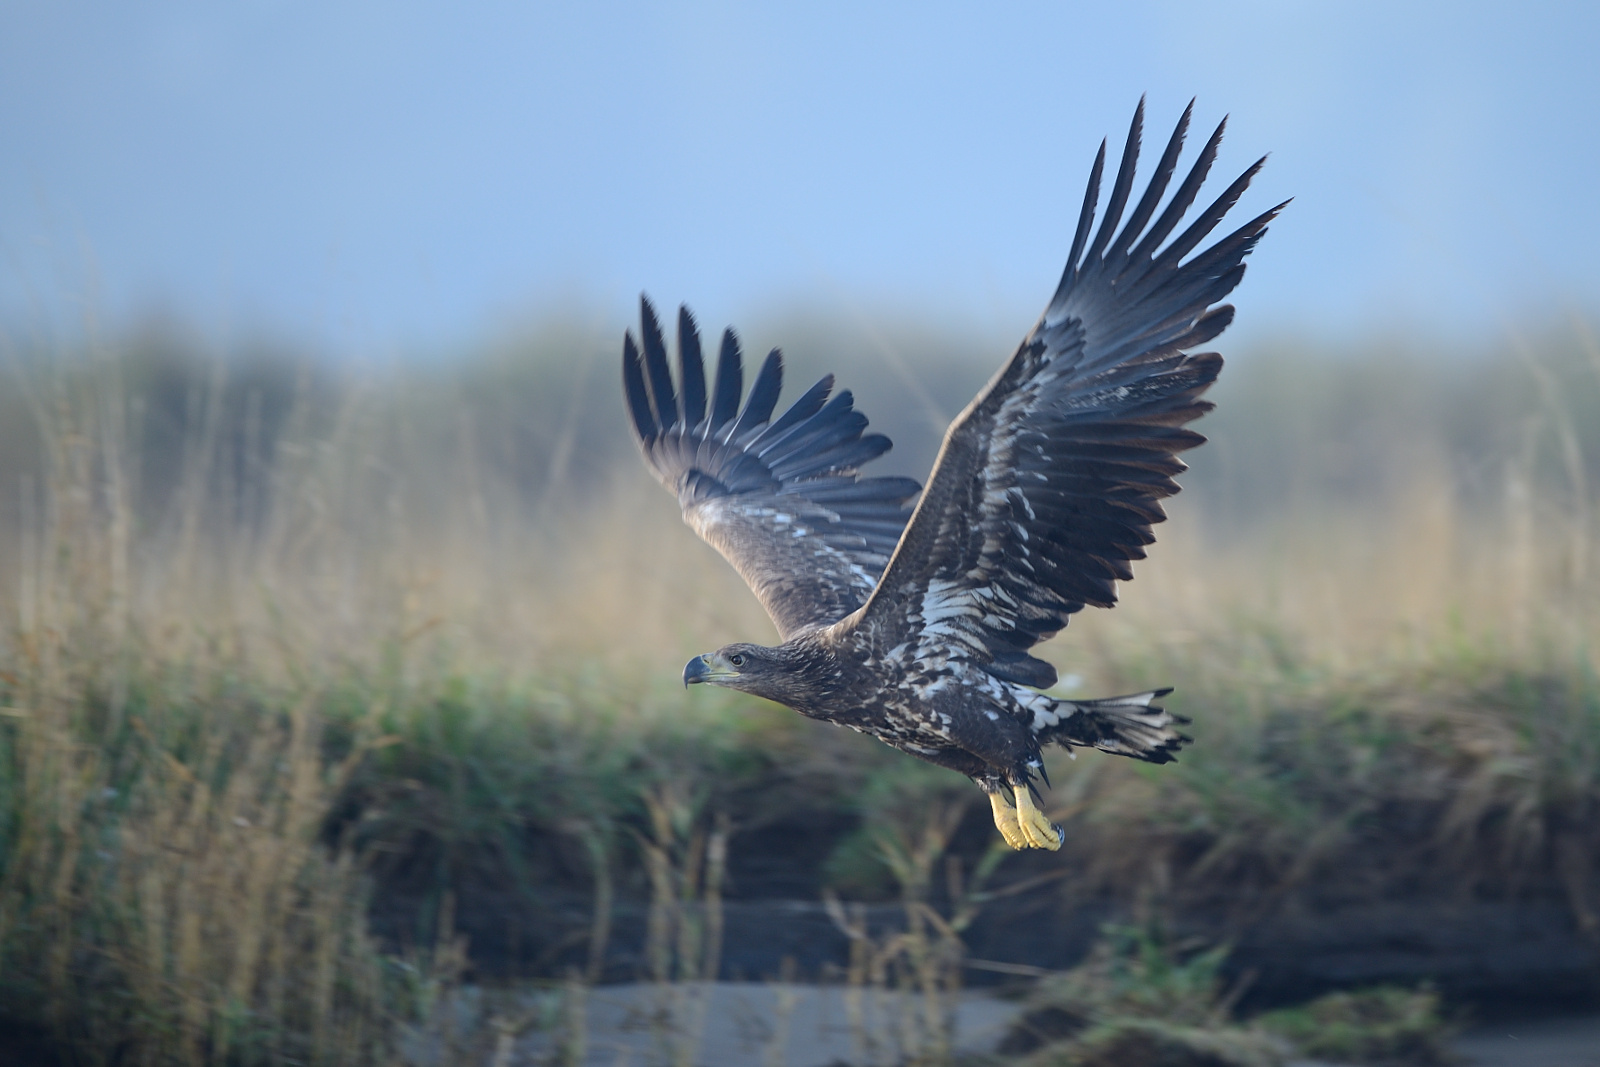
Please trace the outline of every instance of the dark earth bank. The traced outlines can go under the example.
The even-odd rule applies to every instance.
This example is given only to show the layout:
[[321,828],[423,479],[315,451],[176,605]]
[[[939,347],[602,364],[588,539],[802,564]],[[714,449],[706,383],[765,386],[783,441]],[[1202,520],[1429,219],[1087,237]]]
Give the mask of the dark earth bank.
[[[1278,891],[1210,886],[1205,892],[1083,893],[1072,878],[1085,861],[1065,852],[1009,857],[989,883],[990,890],[1021,889],[987,903],[962,937],[973,965],[965,979],[975,986],[1012,981],[1035,970],[1062,970],[1081,962],[1106,922],[1159,922],[1174,944],[1233,945],[1226,972],[1244,988],[1239,1006],[1246,1011],[1297,1003],[1337,988],[1428,982],[1479,1019],[1600,1008],[1600,937],[1580,923],[1559,886],[1524,885],[1517,894],[1494,895],[1437,885],[1375,895],[1369,870],[1358,892],[1326,879]],[[490,981],[565,974],[587,962],[594,896],[590,866],[571,843],[547,838],[531,843],[520,879],[488,863],[454,871],[447,881],[427,856],[404,857],[378,873],[371,914],[376,932],[392,950],[432,943],[433,922],[448,889],[457,933],[466,936],[472,978]],[[848,941],[823,906],[829,857],[858,826],[857,819],[837,812],[778,821],[733,837],[722,898],[724,932],[719,977],[754,981],[786,974],[804,981],[836,977],[848,961]],[[619,870],[602,981],[634,981],[648,976],[645,950],[650,887],[640,871]],[[986,811],[972,809],[949,850],[971,868],[993,835]],[[870,928],[878,933],[897,929],[904,913],[890,890],[862,904]]]

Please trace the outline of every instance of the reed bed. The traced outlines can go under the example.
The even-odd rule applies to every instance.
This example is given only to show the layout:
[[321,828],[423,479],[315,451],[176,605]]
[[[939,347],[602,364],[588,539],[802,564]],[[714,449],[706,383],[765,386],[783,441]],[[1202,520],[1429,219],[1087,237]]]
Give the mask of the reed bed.
[[[858,739],[730,695],[678,692],[675,675],[688,654],[772,631],[739,579],[686,529],[634,460],[612,383],[613,338],[557,322],[452,363],[330,370],[264,351],[217,354],[171,330],[50,352],[11,344],[0,408],[0,998],[8,1022],[42,1026],[86,1063],[378,1062],[467,965],[446,904],[461,878],[493,878],[533,900],[551,878],[589,887],[594,905],[575,982],[601,978],[612,901],[631,891],[654,898],[652,973],[665,984],[715,977],[719,888],[727,852],[787,812],[848,808],[863,825],[829,866],[839,891],[902,897],[914,921],[894,946],[855,936],[861,969],[901,967],[931,1013],[912,1043],[932,1048],[965,913],[928,903],[951,827],[933,836],[915,813],[957,810],[969,787]],[[1235,361],[1171,522],[1116,611],[1085,614],[1046,650],[1074,694],[1178,684],[1172,706],[1195,718],[1196,746],[1176,767],[1148,768],[1092,755],[1052,765],[1054,813],[1068,825],[1075,892],[1224,897],[1244,922],[1293,892],[1382,895],[1403,881],[1499,895],[1556,887],[1591,934],[1600,928],[1600,685],[1595,676],[1600,574],[1594,501],[1600,460],[1600,353],[1583,329],[1565,329],[1456,357],[1376,341],[1361,352],[1319,353],[1285,343]],[[794,366],[837,369],[899,443],[893,469],[922,474],[937,443],[938,414],[955,411],[990,369],[959,351],[1004,348],[887,326],[868,339],[792,323]],[[401,946],[379,950],[366,921],[370,895],[404,878],[425,885],[430,906]],[[909,389],[903,367],[932,368]]]

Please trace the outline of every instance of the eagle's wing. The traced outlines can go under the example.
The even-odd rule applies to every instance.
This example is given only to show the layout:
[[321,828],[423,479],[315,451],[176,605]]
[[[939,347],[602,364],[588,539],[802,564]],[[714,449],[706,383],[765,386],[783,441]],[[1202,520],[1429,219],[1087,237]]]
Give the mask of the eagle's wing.
[[1232,319],[1232,306],[1212,307],[1235,287],[1244,272],[1243,262],[1282,203],[1185,261],[1234,204],[1264,161],[1254,164],[1174,240],[1161,247],[1190,207],[1214,159],[1224,128],[1220,125],[1165,209],[1151,222],[1177,162],[1192,110],[1186,110],[1157,167],[1153,181],[1117,233],[1131,191],[1143,117],[1141,100],[1101,226],[1089,242],[1105,155],[1104,143],[1095,162],[1065,273],[1041,320],[1015,354],[948,429],[930,480],[885,575],[853,626],[870,628],[914,658],[953,656],[981,666],[997,678],[1045,688],[1056,681],[1055,669],[1026,651],[1065,626],[1069,615],[1087,604],[1109,608],[1116,600],[1115,580],[1132,578],[1130,561],[1144,557],[1153,524],[1166,518],[1159,500],[1179,490],[1172,477],[1186,467],[1175,455],[1205,438],[1183,427],[1213,406],[1199,398],[1221,371],[1216,353],[1186,354],[1219,334]]
[[649,300],[641,300],[641,345],[625,335],[623,369],[626,399],[641,452],[658,479],[678,497],[685,521],[736,568],[763,604],[785,640],[805,628],[833,623],[863,605],[888,561],[912,511],[906,502],[921,489],[913,479],[894,477],[859,478],[858,467],[889,450],[892,442],[882,434],[863,434],[869,420],[855,409],[848,389],[829,399],[834,378],[823,377],[780,417],[772,419],[782,383],[782,358],[777,350],[767,355],[741,411],[742,363],[737,337],[726,330],[709,399],[697,328],[687,308],[679,309],[679,382],[676,392],[660,327]]

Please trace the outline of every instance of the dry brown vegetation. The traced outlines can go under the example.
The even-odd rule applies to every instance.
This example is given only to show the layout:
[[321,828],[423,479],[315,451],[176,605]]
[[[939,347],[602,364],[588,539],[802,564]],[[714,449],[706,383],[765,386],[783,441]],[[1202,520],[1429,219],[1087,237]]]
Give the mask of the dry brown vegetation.
[[[773,709],[675,687],[685,657],[736,638],[769,638],[771,627],[732,571],[689,533],[634,460],[613,383],[614,338],[558,324],[452,364],[316,371],[262,351],[214,357],[170,330],[58,351],[10,346],[0,405],[0,1003],[95,1063],[356,1062],[379,1055],[401,1024],[424,1019],[454,967],[453,942],[421,927],[400,957],[378,951],[364,920],[369,887],[422,869],[436,905],[465,871],[529,884],[548,869],[526,851],[530,833],[557,842],[594,892],[593,959],[618,888],[655,879],[676,967],[714,974],[704,900],[719,878],[707,858],[776,815],[812,804],[855,806],[871,848],[841,845],[838,885],[867,886],[896,841],[915,842],[926,798],[965,798],[967,786]],[[1588,931],[1600,929],[1600,683],[1595,678],[1600,572],[1594,501],[1600,478],[1600,351],[1582,325],[1475,354],[1425,354],[1381,342],[1339,354],[1279,345],[1234,361],[1170,524],[1117,610],[1083,616],[1045,652],[1088,694],[1176,683],[1173,707],[1195,717],[1196,746],[1177,767],[1152,769],[1091,755],[1053,767],[1052,803],[1074,843],[1075,891],[1223,895],[1247,918],[1294,891],[1383,895],[1401,883],[1504,895],[1556,885]],[[821,333],[801,319],[776,326],[800,371],[835,368],[898,444],[893,470],[924,474],[939,427],[981,381],[1005,346],[887,328],[872,337]]]

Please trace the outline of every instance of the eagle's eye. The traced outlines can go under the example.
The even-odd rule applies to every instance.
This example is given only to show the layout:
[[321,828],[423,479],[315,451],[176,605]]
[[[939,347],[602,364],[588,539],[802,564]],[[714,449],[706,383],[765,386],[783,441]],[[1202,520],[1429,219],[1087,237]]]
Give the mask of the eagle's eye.
[[746,657],[742,654],[734,654],[729,657],[729,661],[734,667],[738,668],[744,665]]

